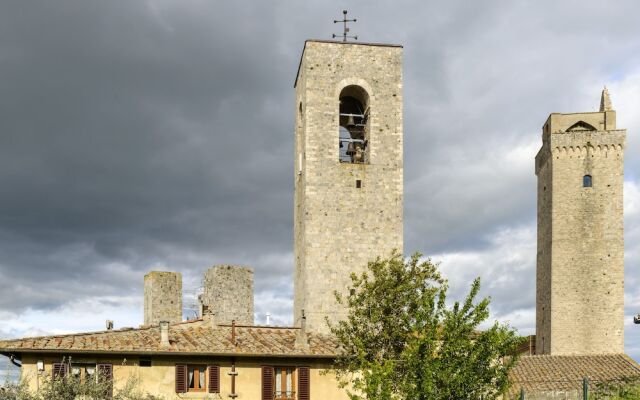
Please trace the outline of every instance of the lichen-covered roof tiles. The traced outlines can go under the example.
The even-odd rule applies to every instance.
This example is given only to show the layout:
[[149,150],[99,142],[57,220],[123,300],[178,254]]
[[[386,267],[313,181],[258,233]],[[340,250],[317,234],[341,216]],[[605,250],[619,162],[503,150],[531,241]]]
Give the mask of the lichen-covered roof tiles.
[[528,392],[535,392],[579,390],[581,386],[583,378],[587,377],[592,384],[600,382],[618,381],[627,378],[640,379],[640,365],[625,354],[612,354],[608,355],[597,355],[563,356],[538,355],[521,357],[511,373],[512,391],[517,393],[521,388]]
[[0,340],[0,353],[8,354],[27,353],[63,353],[67,352],[80,353],[161,354],[215,355],[333,358],[337,353],[338,343],[330,336],[307,332],[308,346],[295,345],[300,332],[300,328],[288,328],[257,326],[235,326],[236,345],[232,341],[232,327],[228,325],[215,325],[208,319],[197,320],[172,324],[169,330],[170,346],[162,347],[160,340],[160,330],[158,326],[144,326],[136,329],[128,328],[117,330],[16,339],[12,340]]

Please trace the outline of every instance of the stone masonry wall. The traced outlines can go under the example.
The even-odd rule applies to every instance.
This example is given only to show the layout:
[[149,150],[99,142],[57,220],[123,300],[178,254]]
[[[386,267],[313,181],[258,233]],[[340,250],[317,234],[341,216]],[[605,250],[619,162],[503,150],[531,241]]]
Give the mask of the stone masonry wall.
[[227,324],[231,324],[234,319],[238,325],[254,325],[254,285],[253,278],[254,274],[253,269],[247,267],[228,265],[218,265],[206,270],[204,277],[204,291],[201,298],[202,305],[210,312],[214,313],[216,323]]
[[173,323],[182,321],[182,277],[180,273],[170,272],[152,271],[144,276],[144,325],[157,325],[161,321],[168,321]]
[[[624,353],[623,323],[624,315],[623,169],[623,163],[626,130],[610,130],[605,131],[580,131],[546,134],[536,161],[536,171],[538,178],[537,342],[536,347],[539,353],[556,355],[575,354]],[[583,175],[592,175],[593,187],[583,187]],[[573,114],[572,118],[579,120],[579,114]]]
[[[367,262],[379,256],[388,257],[393,249],[403,250],[403,152],[402,87],[402,48],[398,46],[374,45],[336,42],[306,41],[296,85],[296,135],[294,232],[295,263],[294,282],[294,324],[299,324],[302,311],[306,314],[308,330],[327,332],[325,317],[335,322],[345,316],[345,311],[336,304],[333,292],[346,290],[350,283],[349,274],[365,270]],[[340,163],[338,151],[339,123],[339,96],[342,89],[349,85],[358,85],[369,94],[370,115],[369,120],[369,162],[365,164]],[[356,180],[361,181],[361,187],[357,189]]]

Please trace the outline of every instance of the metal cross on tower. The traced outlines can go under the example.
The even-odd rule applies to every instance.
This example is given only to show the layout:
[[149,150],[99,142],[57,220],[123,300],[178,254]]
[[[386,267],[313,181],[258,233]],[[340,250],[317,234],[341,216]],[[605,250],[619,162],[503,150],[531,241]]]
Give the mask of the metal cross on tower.
[[338,23],[340,22],[344,23],[344,30],[342,35],[333,34],[332,37],[334,38],[342,36],[343,40],[343,42],[347,42],[347,39],[350,38],[356,40],[358,39],[357,35],[355,36],[349,36],[348,34],[350,30],[348,26],[347,27],[347,22],[354,22],[358,21],[354,18],[355,19],[347,19],[347,10],[343,10],[343,20],[334,20],[334,23]]

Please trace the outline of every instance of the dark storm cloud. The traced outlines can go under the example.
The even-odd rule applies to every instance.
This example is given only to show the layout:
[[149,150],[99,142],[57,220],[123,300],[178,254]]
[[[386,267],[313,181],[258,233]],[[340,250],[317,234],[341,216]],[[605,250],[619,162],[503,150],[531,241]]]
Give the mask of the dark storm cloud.
[[[6,301],[29,306],[58,303],[54,287],[73,285],[87,292],[110,293],[109,288],[139,288],[140,276],[133,283],[99,267],[113,260],[127,263],[139,274],[155,262],[169,261],[164,244],[175,250],[221,252],[221,256],[275,250],[290,236],[291,208],[289,163],[291,142],[288,100],[289,82],[295,68],[295,60],[284,63],[278,52],[263,44],[275,35],[273,11],[268,5],[236,4],[233,10],[193,3],[191,7],[168,3],[52,2],[32,3],[4,3],[0,19],[3,52],[1,70],[0,119],[2,123],[0,170],[3,242],[1,266],[7,289]],[[227,21],[232,12],[245,20],[265,22],[230,26]],[[44,277],[50,283],[44,291],[33,284]],[[82,248],[77,263],[70,257],[77,247]],[[25,296],[32,287],[40,296]],[[11,290],[23,281],[27,289]],[[180,263],[172,268],[196,267]],[[83,283],[102,282],[97,288]]]
[[[0,277],[0,312],[17,327],[4,329],[0,335],[17,335],[45,329],[83,329],[55,325],[54,314],[83,308],[70,300],[98,298],[87,303],[86,314],[97,308],[130,310],[141,297],[142,275],[151,268],[183,271],[187,298],[196,289],[204,269],[216,263],[246,264],[255,267],[258,322],[269,310],[277,323],[290,323],[292,264],[293,148],[293,83],[304,38],[328,38],[341,28],[331,23],[345,6],[358,20],[353,29],[363,41],[401,43],[405,46],[404,89],[405,113],[405,251],[421,250],[441,258],[455,296],[463,293],[474,276],[483,275],[484,293],[494,295],[494,312],[529,328],[534,301],[533,270],[535,262],[535,179],[532,162],[540,142],[540,128],[549,113],[591,110],[598,105],[598,92],[604,83],[615,84],[640,71],[639,6],[631,0],[607,7],[596,1],[544,2],[299,2],[164,0],[112,1],[4,1],[0,6]],[[630,132],[626,161],[628,172],[640,167],[640,143]],[[627,265],[639,262],[632,251]]]

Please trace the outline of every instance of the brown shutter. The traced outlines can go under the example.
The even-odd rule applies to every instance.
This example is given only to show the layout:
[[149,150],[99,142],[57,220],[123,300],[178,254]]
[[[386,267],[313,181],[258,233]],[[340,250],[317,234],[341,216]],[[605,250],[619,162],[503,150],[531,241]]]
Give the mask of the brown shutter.
[[52,375],[53,379],[57,378],[61,378],[65,376],[67,371],[67,364],[65,363],[53,363],[52,366]]
[[218,365],[209,365],[208,368],[209,372],[208,393],[220,393],[220,369]]
[[262,366],[262,395],[261,400],[273,400],[274,396],[274,389],[273,385],[274,375],[274,371],[273,367],[267,366]]
[[105,394],[107,398],[111,398],[113,394],[113,364],[97,364],[98,382],[105,385]]
[[298,400],[310,400],[310,371],[309,367],[298,367]]
[[176,393],[183,393],[187,392],[187,365],[175,365],[175,389]]

